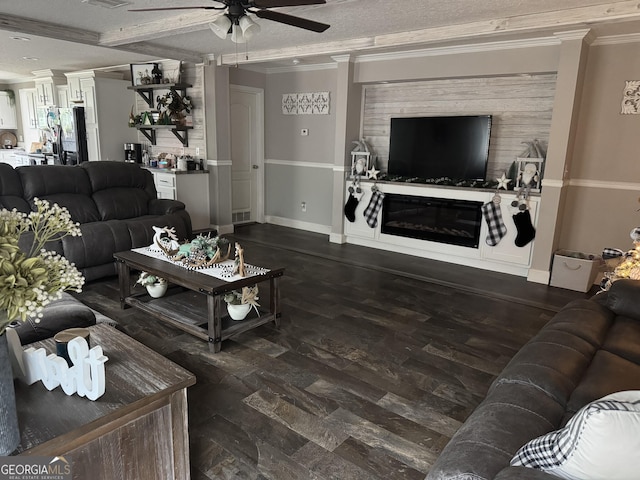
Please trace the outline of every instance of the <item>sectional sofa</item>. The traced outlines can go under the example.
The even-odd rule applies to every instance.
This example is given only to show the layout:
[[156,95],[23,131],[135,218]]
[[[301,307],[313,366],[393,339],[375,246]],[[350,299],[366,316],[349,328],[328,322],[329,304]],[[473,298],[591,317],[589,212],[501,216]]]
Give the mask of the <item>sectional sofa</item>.
[[[637,448],[640,441],[640,281],[626,279],[614,282],[609,291],[597,295],[591,299],[581,299],[570,303],[554,316],[514,357],[492,384],[485,398],[448,443],[428,474],[427,480],[541,480],[559,478],[548,473],[550,469],[510,466],[511,461],[521,447],[535,438],[563,428],[572,417],[584,414],[582,407],[615,392],[636,398],[635,403],[630,403],[622,424],[607,423],[607,415],[590,415],[592,419],[599,418],[601,431],[612,433],[618,427],[631,428],[633,445],[618,434],[588,436],[587,421],[575,429],[565,428],[561,437],[546,436],[547,443],[533,450],[533,456],[539,460],[553,457],[558,452],[546,451],[558,447],[554,440],[565,442],[558,450],[566,449],[571,452],[563,462],[573,461],[585,446],[591,446],[598,452],[607,452],[596,468],[604,468],[605,474],[593,474],[594,467],[587,467],[587,476],[562,478],[640,478],[640,456],[635,449],[630,457],[616,457],[624,448]],[[619,477],[614,475],[616,466],[635,467],[635,477]],[[607,457],[613,463],[606,466]]]
[[[48,249],[56,251],[75,264],[88,281],[116,274],[113,253],[151,244],[154,233],[152,226],[165,226],[174,227],[179,240],[191,239],[192,233],[191,219],[182,202],[168,199],[158,199],[152,175],[149,171],[131,163],[103,161],[99,162],[87,162],[74,166],[52,165],[20,166],[15,169],[7,164],[0,164],[0,208],[13,209],[27,213],[32,210],[34,198],[43,199],[67,208],[73,220],[79,223],[82,231],[82,237],[66,237],[47,246]],[[27,234],[20,238],[23,246],[31,240]]]

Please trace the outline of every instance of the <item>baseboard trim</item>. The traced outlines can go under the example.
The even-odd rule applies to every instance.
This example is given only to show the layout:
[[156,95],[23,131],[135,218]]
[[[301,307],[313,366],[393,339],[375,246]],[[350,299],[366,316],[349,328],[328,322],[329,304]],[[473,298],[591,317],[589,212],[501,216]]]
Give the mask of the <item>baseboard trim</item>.
[[528,275],[527,276],[527,280],[530,282],[543,284],[548,285],[550,278],[550,272],[546,271],[533,269],[529,269]]
[[331,227],[327,225],[318,224],[307,222],[276,216],[265,216],[265,223],[266,223],[308,231],[321,234],[330,235],[331,233]]
[[341,244],[345,244],[346,242],[346,235],[342,234],[339,234],[331,233],[329,237],[329,241],[332,243]]
[[226,225],[217,225],[213,227],[217,230],[217,234],[220,235],[233,234],[234,232],[234,226],[233,224],[230,224]]

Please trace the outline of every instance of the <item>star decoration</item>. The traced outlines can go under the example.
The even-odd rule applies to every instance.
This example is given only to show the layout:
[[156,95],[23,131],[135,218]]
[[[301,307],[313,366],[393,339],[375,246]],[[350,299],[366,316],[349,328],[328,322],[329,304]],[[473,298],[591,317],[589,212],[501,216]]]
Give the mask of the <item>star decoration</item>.
[[377,179],[380,172],[380,171],[375,169],[375,167],[371,167],[367,172],[367,178],[370,179]]
[[508,189],[508,185],[511,181],[511,179],[506,178],[506,176],[504,172],[501,177],[497,179],[498,185],[497,184],[497,189],[499,189],[503,188],[506,190]]

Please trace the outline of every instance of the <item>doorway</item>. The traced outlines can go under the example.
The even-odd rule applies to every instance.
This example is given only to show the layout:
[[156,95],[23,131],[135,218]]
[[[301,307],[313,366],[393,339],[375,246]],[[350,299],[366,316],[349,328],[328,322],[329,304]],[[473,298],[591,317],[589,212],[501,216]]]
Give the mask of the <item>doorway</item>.
[[254,222],[263,223],[264,219],[264,91],[261,89],[243,86],[230,85],[230,122],[232,171],[231,175],[232,185],[232,223],[236,225]]

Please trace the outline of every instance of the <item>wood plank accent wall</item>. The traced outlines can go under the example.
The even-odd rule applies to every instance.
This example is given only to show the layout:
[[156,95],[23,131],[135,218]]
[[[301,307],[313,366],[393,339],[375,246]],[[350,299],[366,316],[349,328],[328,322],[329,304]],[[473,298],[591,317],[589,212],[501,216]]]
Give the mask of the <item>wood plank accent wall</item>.
[[522,142],[538,139],[546,145],[548,141],[555,93],[556,78],[555,74],[477,78],[447,79],[401,83],[366,85],[363,90],[362,136],[370,145],[377,159],[377,165],[383,172],[387,170],[389,151],[390,119],[395,117],[476,115],[493,115],[492,124],[487,179],[499,178],[526,148]]

